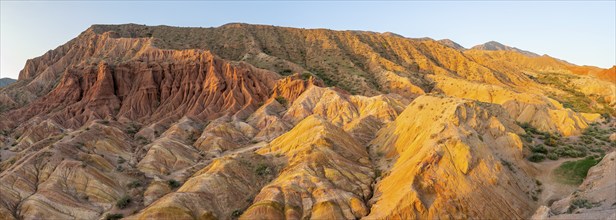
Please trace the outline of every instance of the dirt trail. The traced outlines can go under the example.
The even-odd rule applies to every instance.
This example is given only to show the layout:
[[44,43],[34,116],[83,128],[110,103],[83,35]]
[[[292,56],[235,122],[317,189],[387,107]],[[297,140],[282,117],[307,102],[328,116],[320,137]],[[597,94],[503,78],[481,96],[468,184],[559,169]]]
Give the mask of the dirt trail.
[[564,184],[557,181],[554,175],[553,171],[557,168],[563,163],[567,161],[574,161],[580,158],[567,158],[565,159],[560,159],[555,161],[549,160],[535,165],[541,171],[541,175],[537,176],[536,180],[537,179],[542,182],[542,188],[543,190],[539,198],[539,204],[549,206],[551,202],[561,199],[569,195],[574,192],[577,186]]

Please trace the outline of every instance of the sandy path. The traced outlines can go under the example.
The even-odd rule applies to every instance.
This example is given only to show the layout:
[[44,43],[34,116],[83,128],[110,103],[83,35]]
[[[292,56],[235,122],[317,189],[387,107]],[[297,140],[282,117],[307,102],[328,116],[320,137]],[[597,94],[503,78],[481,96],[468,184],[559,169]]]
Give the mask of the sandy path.
[[539,204],[549,206],[551,202],[561,199],[569,195],[574,192],[577,186],[564,184],[557,181],[554,175],[553,171],[560,166],[563,162],[570,161],[578,160],[580,158],[567,158],[565,159],[561,159],[554,161],[550,160],[537,164],[536,166],[542,173],[536,178],[542,182],[542,187],[543,191],[540,195],[539,200]]

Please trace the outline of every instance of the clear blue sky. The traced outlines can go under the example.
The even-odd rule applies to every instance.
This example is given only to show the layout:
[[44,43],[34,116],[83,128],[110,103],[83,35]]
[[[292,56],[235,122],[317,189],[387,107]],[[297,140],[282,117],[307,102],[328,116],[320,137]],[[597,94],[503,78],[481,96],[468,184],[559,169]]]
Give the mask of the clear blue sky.
[[580,65],[593,65],[606,68],[616,64],[616,1],[612,1],[576,2],[570,1],[516,2],[494,1],[455,2],[451,1],[433,2],[371,2],[367,1],[355,2],[350,1],[330,2],[280,2],[276,1],[262,2],[179,2],[145,1],[126,2],[112,1],[30,2],[2,1],[0,7],[0,59],[0,77],[16,78],[27,59],[35,57],[68,41],[93,24],[109,24],[136,23],[140,24],[203,27],[219,26],[226,23],[237,22],[309,28],[324,28],[340,30],[367,30],[379,32],[389,31],[409,37],[430,37],[436,39],[449,38],[467,47],[493,40],[540,54],[547,54]]

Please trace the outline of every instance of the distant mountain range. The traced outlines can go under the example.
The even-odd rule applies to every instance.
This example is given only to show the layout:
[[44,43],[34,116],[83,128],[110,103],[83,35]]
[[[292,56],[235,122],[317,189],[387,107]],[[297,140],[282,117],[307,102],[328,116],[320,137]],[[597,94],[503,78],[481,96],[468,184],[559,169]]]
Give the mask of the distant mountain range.
[[7,78],[0,78],[0,88],[3,87],[8,86],[10,84],[15,82],[16,81],[15,79]]
[[472,47],[471,49],[481,50],[498,51],[513,51],[529,56],[534,57],[538,57],[539,55],[532,52],[527,51],[501,44],[501,43],[495,41],[491,41],[483,44]]

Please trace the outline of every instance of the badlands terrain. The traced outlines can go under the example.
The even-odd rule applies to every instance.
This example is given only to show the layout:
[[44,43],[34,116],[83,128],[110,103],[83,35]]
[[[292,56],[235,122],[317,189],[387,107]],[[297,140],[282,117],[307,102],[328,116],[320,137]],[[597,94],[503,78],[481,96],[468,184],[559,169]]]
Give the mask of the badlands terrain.
[[60,47],[27,61],[17,81],[0,90],[0,219],[450,219],[615,219],[616,211],[616,66],[609,69],[576,65],[551,57],[492,42],[466,49],[450,39],[408,38],[391,33],[306,29],[244,24],[229,24],[214,28],[189,28],[129,24],[123,25],[94,25]]

